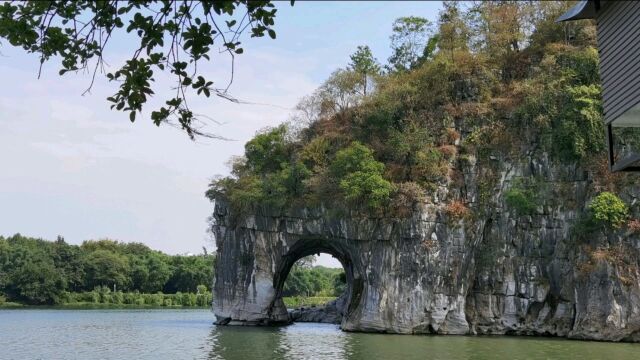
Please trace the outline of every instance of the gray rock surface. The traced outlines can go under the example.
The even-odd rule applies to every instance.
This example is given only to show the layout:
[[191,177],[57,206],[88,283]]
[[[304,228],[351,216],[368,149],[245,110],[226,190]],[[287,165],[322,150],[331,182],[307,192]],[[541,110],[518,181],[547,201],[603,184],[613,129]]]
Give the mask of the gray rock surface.
[[289,310],[290,320],[294,322],[308,322],[323,323],[340,324],[344,314],[344,307],[346,304],[346,296],[343,296],[324,305],[325,306],[305,307],[298,308],[290,311]]
[[[459,167],[463,180],[457,184],[444,184],[407,219],[365,217],[354,213],[338,217],[324,209],[292,209],[282,212],[261,208],[249,216],[239,217],[231,213],[223,198],[215,202],[213,230],[216,236],[217,256],[213,309],[219,324],[251,325],[286,323],[291,321],[280,295],[284,280],[294,262],[304,256],[321,252],[332,254],[341,261],[346,271],[348,287],[340,323],[343,330],[398,333],[551,335],[572,338],[617,341],[640,341],[640,240],[638,235],[621,231],[597,231],[578,238],[575,234],[576,223],[596,190],[590,174],[577,167],[555,166],[544,156],[525,158],[513,165],[499,159],[494,168],[480,168],[472,158]],[[505,205],[504,192],[522,179],[535,180],[539,185],[540,204],[532,215],[519,215]],[[452,199],[462,199],[471,209],[470,215],[459,220],[447,216],[446,206]],[[640,194],[637,183],[620,192],[628,203],[635,204]],[[488,171],[498,180],[486,184]]]

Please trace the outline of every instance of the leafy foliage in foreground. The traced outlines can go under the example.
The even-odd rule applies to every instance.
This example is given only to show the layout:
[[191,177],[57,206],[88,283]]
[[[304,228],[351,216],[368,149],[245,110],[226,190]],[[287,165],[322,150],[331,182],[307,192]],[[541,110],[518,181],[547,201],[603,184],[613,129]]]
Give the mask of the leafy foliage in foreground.
[[213,255],[184,256],[180,255],[171,256],[151,249],[141,243],[121,243],[110,240],[86,241],[80,246],[68,244],[61,238],[54,242],[25,237],[17,234],[7,238],[0,237],[0,293],[6,294],[7,300],[31,304],[54,304],[66,302],[68,292],[90,292],[97,288],[114,289],[122,291],[145,293],[154,293],[162,291],[169,293],[183,292],[188,293],[196,293],[200,285],[209,288],[213,278]]
[[[243,53],[240,37],[249,28],[252,37],[262,37],[266,34],[275,40],[276,34],[273,28],[276,12],[274,4],[269,0],[197,1],[110,1],[16,1],[0,3],[0,39],[39,56],[41,64],[53,58],[60,59],[60,75],[70,72],[87,71],[93,76],[88,92],[98,72],[105,72],[105,58],[110,40],[123,43],[121,36],[128,34],[135,39],[126,62],[114,71],[105,73],[108,80],[119,83],[119,90],[107,99],[117,111],[128,112],[130,121],[134,121],[149,98],[155,93],[153,84],[157,73],[167,71],[172,75],[176,83],[174,96],[166,100],[163,106],[151,112],[151,118],[155,124],[172,123],[182,128],[192,138],[196,135],[213,135],[200,132],[197,117],[188,106],[187,97],[191,92],[208,97],[212,94],[225,98],[230,98],[227,90],[230,84],[214,86],[214,81],[207,78],[198,64],[211,59],[218,51],[227,53],[233,62],[233,57]],[[233,67],[231,67],[231,82],[233,79]]]

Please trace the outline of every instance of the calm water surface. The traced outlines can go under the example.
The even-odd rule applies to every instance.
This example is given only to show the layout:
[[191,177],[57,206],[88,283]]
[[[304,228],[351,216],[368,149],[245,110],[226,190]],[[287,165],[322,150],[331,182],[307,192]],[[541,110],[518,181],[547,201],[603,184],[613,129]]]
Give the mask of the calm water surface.
[[298,324],[280,328],[218,327],[212,325],[213,315],[207,310],[0,310],[0,359],[220,359],[239,360],[262,359],[464,359],[605,359],[613,360],[640,359],[640,344],[619,344],[515,337],[418,336],[343,333],[336,326],[321,324]]

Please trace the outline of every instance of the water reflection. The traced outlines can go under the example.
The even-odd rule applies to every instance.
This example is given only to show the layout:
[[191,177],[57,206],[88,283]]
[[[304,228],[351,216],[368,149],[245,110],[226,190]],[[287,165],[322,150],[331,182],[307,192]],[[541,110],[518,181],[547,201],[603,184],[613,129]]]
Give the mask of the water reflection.
[[209,336],[210,350],[208,359],[216,360],[221,359],[237,359],[246,360],[262,358],[263,359],[284,359],[279,348],[279,344],[281,336],[281,328],[249,327],[215,327],[214,325]]
[[[351,355],[349,339],[351,338],[348,333],[340,331],[337,325],[323,324],[305,324],[314,326],[291,326],[281,331],[280,345],[280,349],[284,351],[285,357],[289,359],[309,359],[313,358],[330,359],[347,359]],[[300,346],[300,344],[310,344],[310,346]]]
[[302,323],[280,328],[224,327],[213,328],[209,337],[211,348],[208,359],[236,359],[240,360],[261,359],[335,359],[361,360],[380,359],[398,360],[419,359],[472,359],[476,360],[511,359],[601,359],[605,358],[618,359],[637,359],[637,355],[640,350],[640,344],[621,344],[589,342],[547,338],[518,337],[425,336],[349,333],[340,331],[336,325]]
[[348,344],[349,334],[339,331],[338,326],[323,324],[305,324],[286,327],[269,328],[259,327],[213,327],[208,338],[210,345],[209,359],[240,359],[244,360],[255,359],[308,359],[313,358],[332,359],[345,359],[349,358]]

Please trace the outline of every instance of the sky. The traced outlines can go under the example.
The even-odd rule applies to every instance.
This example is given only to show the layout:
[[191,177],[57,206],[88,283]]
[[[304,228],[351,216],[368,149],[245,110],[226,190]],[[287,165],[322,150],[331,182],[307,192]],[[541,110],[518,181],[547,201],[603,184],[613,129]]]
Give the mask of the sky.
[[[149,110],[132,125],[125,113],[111,111],[105,98],[115,93],[115,86],[99,75],[89,94],[83,94],[91,82],[89,73],[58,75],[59,62],[46,63],[38,80],[39,58],[0,41],[0,163],[0,235],[8,236],[16,233],[50,240],[61,234],[68,243],[79,244],[84,240],[108,238],[126,242],[141,242],[151,247],[171,254],[202,253],[204,246],[210,252],[215,250],[215,243],[207,228],[213,205],[203,196],[208,184],[215,175],[228,175],[228,158],[243,154],[243,145],[259,130],[288,120],[297,101],[318,87],[335,69],[346,66],[357,45],[369,45],[378,60],[383,64],[390,55],[389,40],[393,20],[402,16],[422,16],[435,22],[441,4],[437,2],[311,2],[297,1],[292,8],[287,1],[277,3],[276,40],[243,38],[244,54],[236,57],[234,80],[229,91],[236,98],[261,105],[236,104],[219,98],[190,98],[192,110],[216,120],[206,129],[231,140],[191,140],[181,131],[169,126],[156,127],[149,119]],[[106,61],[110,64],[122,63],[134,45],[125,38],[115,38],[107,49]],[[219,84],[227,83],[230,71],[228,58],[213,58],[213,64],[203,66],[203,71]],[[338,261],[322,254],[317,264],[339,267]],[[150,109],[168,96],[160,92],[146,106]],[[157,87],[170,90],[168,78],[159,76]]]

